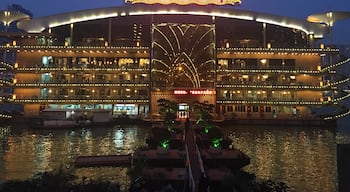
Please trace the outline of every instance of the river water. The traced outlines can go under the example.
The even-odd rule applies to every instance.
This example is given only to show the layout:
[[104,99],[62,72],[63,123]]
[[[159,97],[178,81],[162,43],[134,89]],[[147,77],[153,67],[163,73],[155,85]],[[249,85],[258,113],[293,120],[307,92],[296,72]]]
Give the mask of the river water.
[[[150,127],[131,125],[72,129],[56,130],[37,130],[19,127],[0,126],[0,180],[18,179],[22,180],[32,177],[35,173],[54,170],[61,166],[78,176],[78,180],[84,176],[88,178],[114,181],[120,183],[124,190],[128,185],[127,168],[84,168],[74,169],[73,164],[76,157],[80,155],[94,155],[127,154],[131,153],[137,148],[145,145],[145,140],[149,133]],[[336,148],[338,143],[350,143],[350,139],[348,135],[337,132],[335,128],[303,127],[245,126],[233,125],[222,127],[225,134],[233,140],[232,145],[246,153],[251,159],[251,164],[243,169],[249,172],[254,173],[260,178],[284,182],[294,191],[323,192],[337,191],[338,184],[337,175],[337,159]]]

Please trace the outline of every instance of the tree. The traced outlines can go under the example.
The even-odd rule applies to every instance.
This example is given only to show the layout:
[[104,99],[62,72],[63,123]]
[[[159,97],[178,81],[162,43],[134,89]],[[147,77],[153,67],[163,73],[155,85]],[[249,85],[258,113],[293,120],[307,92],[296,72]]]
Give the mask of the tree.
[[202,122],[205,122],[212,123],[213,116],[211,114],[213,110],[214,106],[213,104],[202,103],[197,101],[196,100],[193,104],[194,110],[197,111],[199,118],[197,121],[197,125],[198,124]]
[[214,105],[212,104],[202,103],[197,101],[193,103],[194,110],[197,111],[198,116],[199,116],[197,121],[196,122],[197,125],[201,125],[204,126],[204,132],[207,134],[210,128],[214,127],[213,122],[213,117],[211,114],[212,110],[213,112]]
[[178,104],[175,102],[168,100],[164,99],[160,99],[156,102],[158,102],[158,106],[160,107],[160,115],[162,115],[164,120],[164,124],[166,125],[170,125],[171,126],[175,125],[176,121],[177,114],[176,116],[176,114],[178,110]]

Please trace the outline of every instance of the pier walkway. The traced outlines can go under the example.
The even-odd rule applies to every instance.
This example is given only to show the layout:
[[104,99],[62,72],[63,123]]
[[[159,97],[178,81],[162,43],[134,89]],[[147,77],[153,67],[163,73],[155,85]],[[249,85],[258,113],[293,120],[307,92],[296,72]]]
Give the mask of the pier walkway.
[[187,157],[187,161],[189,172],[189,186],[192,192],[199,192],[199,182],[201,178],[205,173],[203,169],[203,163],[201,159],[201,156],[196,143],[196,138],[195,133],[193,129],[193,127],[190,123],[188,124],[185,123],[185,134],[184,132],[185,137],[185,141]]

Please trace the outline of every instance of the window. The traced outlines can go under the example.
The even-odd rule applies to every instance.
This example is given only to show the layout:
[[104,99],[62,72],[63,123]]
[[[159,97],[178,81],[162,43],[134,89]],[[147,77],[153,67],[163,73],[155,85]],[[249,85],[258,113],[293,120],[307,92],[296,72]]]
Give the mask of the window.
[[235,112],[245,112],[246,110],[245,106],[241,105],[237,105],[239,106],[235,106]]
[[267,112],[271,112],[271,106],[266,106],[265,111]]

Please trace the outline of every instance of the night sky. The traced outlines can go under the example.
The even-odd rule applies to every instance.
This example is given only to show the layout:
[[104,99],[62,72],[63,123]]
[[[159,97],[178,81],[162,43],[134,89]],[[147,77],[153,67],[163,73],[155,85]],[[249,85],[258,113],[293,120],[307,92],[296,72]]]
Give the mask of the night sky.
[[[242,0],[242,5],[238,6],[237,9],[249,10],[274,14],[302,19],[306,19],[309,15],[317,13],[323,13],[329,11],[350,11],[350,0]],[[1,0],[0,5],[0,9],[3,10],[9,5],[14,4],[19,4],[33,13],[34,18],[49,15],[79,10],[115,6],[119,6],[125,3],[121,0],[59,0],[55,1],[49,0]],[[350,19],[339,21],[334,24],[334,42],[338,44],[350,44]]]

